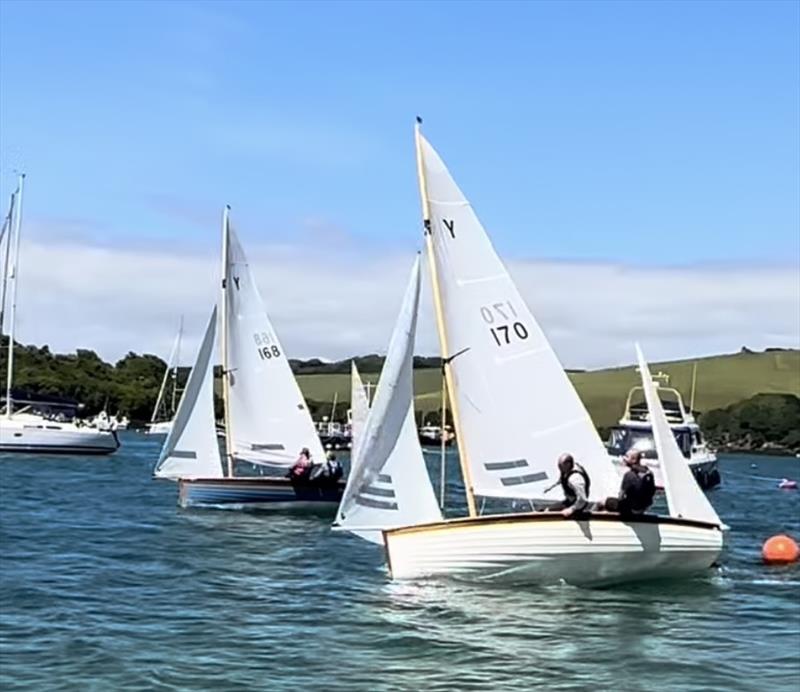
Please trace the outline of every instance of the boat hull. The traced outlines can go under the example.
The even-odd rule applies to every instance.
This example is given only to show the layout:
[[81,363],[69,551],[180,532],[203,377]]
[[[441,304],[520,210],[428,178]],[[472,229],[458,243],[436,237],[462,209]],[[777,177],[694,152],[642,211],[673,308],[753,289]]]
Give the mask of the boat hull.
[[179,479],[179,506],[184,507],[218,507],[260,509],[281,511],[286,510],[324,512],[334,515],[341,499],[345,484],[341,481],[334,484],[296,484],[287,479],[281,478],[253,477],[235,477],[211,479]]
[[40,419],[20,420],[13,417],[9,420],[0,418],[0,453],[19,453],[47,455],[51,454],[70,455],[106,455],[114,453],[120,447],[116,433],[84,427],[77,427],[70,423],[61,423]]
[[707,571],[716,561],[723,547],[723,535],[720,528],[712,524],[648,515],[629,520],[612,513],[598,513],[579,520],[563,517],[558,513],[531,513],[460,519],[384,531],[384,540],[390,572],[394,579],[418,579],[444,576],[505,583],[548,584],[564,582],[580,586],[604,586],[626,582],[683,577]]

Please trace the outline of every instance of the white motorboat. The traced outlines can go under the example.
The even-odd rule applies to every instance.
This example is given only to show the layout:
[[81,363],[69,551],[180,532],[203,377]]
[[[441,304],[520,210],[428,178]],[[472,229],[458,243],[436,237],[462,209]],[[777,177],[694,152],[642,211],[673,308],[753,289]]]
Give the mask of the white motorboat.
[[10,208],[0,236],[6,241],[1,304],[0,328],[5,327],[6,297],[10,300],[9,311],[7,378],[4,414],[0,418],[0,452],[50,454],[111,454],[119,447],[119,441],[112,430],[101,430],[82,424],[74,418],[74,412],[55,411],[53,406],[39,402],[14,400],[13,392],[15,331],[19,271],[20,241],[24,176],[20,176],[18,188],[12,196]]
[[[620,478],[589,416],[547,340],[496,253],[475,214],[433,148],[416,127],[416,142],[424,225],[438,330],[469,516],[455,519],[424,518],[430,507],[418,497],[427,497],[431,481],[418,494],[401,492],[407,476],[419,467],[415,450],[403,453],[405,463],[395,462],[393,435],[380,436],[368,455],[369,428],[382,431],[396,427],[396,409],[406,405],[411,380],[395,377],[400,384],[387,387],[389,403],[379,405],[380,388],[367,420],[362,450],[356,457],[340,511],[340,525],[360,535],[381,530],[389,571],[394,579],[412,579],[448,576],[505,582],[599,585],[702,573],[715,562],[723,546],[722,522],[695,482],[670,431],[641,352],[639,360],[657,448],[662,463],[669,516],[587,513],[571,516],[535,510],[547,502],[559,454],[569,451],[591,476],[590,501],[617,495]],[[476,500],[528,500],[534,512],[483,515]],[[392,493],[392,511],[353,500],[371,489]],[[391,351],[384,369],[392,373],[405,353],[404,367],[410,368],[408,352]],[[410,519],[404,527],[391,518],[400,514]],[[389,462],[397,464],[392,474],[385,471]],[[388,476],[393,487],[379,485]]]
[[[662,385],[667,377],[659,373],[655,377],[660,399],[671,428],[682,454],[701,488],[706,489],[713,488],[721,482],[716,453],[707,444],[690,408],[685,407],[679,390]],[[606,448],[615,464],[621,464],[623,455],[630,450],[642,451],[644,463],[652,469],[657,486],[663,489],[663,475],[657,454],[647,406],[644,400],[642,386],[631,388],[626,401],[624,413],[618,424],[611,429]]]

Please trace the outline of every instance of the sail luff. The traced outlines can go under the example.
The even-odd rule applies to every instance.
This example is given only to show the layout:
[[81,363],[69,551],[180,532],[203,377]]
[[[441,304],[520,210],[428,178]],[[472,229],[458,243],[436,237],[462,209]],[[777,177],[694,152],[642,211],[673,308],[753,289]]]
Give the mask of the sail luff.
[[697,483],[686,459],[681,452],[668,421],[648,366],[638,342],[635,348],[656,449],[664,480],[664,488],[670,515],[675,517],[703,521],[719,525],[721,521],[713,507]]
[[3,232],[0,236],[5,236],[6,240],[4,255],[3,268],[2,294],[0,296],[0,334],[4,333],[5,325],[7,287],[9,276],[10,253],[12,244],[13,230],[12,230],[17,191],[11,194],[8,212],[3,223]]
[[229,279],[229,218],[230,206],[226,205],[223,212],[222,231],[222,259],[221,282],[220,336],[222,369],[222,383],[223,412],[225,432],[225,452],[227,475],[233,477],[232,433],[230,410],[230,387],[229,378],[230,374],[228,344],[228,298],[227,294]]
[[12,280],[10,300],[10,321],[8,355],[7,383],[6,388],[6,418],[10,418],[13,406],[11,391],[13,382],[14,348],[16,317],[17,293],[20,251],[20,240],[23,203],[23,191],[25,174],[20,174],[18,188],[18,204],[14,221],[14,257],[11,269],[11,276]]
[[418,176],[422,207],[424,231],[432,289],[437,328],[439,339],[443,370],[450,399],[451,412],[458,451],[469,516],[477,516],[472,476],[462,433],[458,402],[455,393],[454,382],[449,365],[450,354],[438,275],[436,266],[434,246],[432,242],[430,208],[422,147],[420,126],[421,122],[418,117],[415,127],[415,144]]

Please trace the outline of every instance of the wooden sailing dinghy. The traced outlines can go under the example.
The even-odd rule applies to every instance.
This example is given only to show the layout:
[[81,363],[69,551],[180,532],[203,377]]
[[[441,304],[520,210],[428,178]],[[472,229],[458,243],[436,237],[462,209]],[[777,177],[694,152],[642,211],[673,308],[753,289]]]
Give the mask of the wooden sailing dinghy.
[[342,481],[293,482],[284,477],[303,448],[309,448],[313,462],[324,463],[325,454],[304,400],[277,335],[269,319],[243,250],[233,229],[226,208],[223,218],[223,275],[219,326],[223,371],[222,384],[225,435],[224,452],[220,454],[215,425],[213,401],[213,355],[217,329],[215,308],[172,426],[154,473],[156,477],[178,480],[179,502],[182,506],[236,506],[270,509],[322,509],[334,513],[345,485]]
[[[646,579],[682,576],[703,571],[715,561],[722,547],[722,523],[692,478],[671,434],[660,429],[664,416],[656,396],[651,408],[659,455],[663,455],[670,516],[639,516],[632,518],[606,512],[565,519],[560,513],[537,512],[479,515],[475,498],[527,499],[533,506],[548,500],[547,489],[557,477],[556,460],[561,453],[569,451],[591,476],[590,501],[616,495],[620,481],[588,414],[548,342],[495,251],[483,227],[437,154],[416,126],[418,168],[426,240],[438,329],[469,514],[460,519],[419,521],[412,496],[404,508],[397,493],[398,510],[415,518],[407,526],[386,525],[382,532],[390,573],[397,580],[453,575],[473,579],[530,583],[566,582],[583,585],[602,585]],[[383,473],[381,463],[377,453],[370,461],[371,476]],[[390,474],[395,482],[416,463],[411,461]],[[374,405],[369,421],[379,428],[381,409]],[[643,384],[652,391],[652,381],[642,360]]]

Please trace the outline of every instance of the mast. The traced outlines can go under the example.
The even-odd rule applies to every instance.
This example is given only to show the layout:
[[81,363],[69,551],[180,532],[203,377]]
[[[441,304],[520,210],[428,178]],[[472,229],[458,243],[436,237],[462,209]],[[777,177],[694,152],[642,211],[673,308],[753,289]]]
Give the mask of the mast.
[[450,355],[445,327],[442,304],[431,231],[430,208],[428,198],[420,134],[421,118],[417,117],[415,128],[415,140],[418,177],[423,217],[424,232],[434,300],[434,306],[439,337],[445,382],[449,395],[452,418],[459,454],[459,458],[464,484],[469,516],[476,517],[476,511],[473,484],[461,427],[457,399],[454,395],[455,390],[451,371],[449,367]]
[[228,306],[227,287],[228,283],[229,227],[229,219],[230,205],[226,205],[223,213],[222,272],[221,287],[222,291],[221,304],[221,332],[220,336],[221,342],[222,370],[222,391],[224,414],[225,440],[225,450],[227,473],[228,477],[233,477],[232,434],[230,419],[229,392],[228,339]]
[[693,415],[695,400],[696,387],[697,365],[696,360],[693,365],[692,379],[691,390],[690,403],[689,414]]
[[174,362],[173,375],[173,387],[171,399],[171,406],[172,416],[174,417],[176,410],[176,404],[178,385],[178,379],[181,341],[182,339],[184,324],[184,318],[182,314],[179,323],[179,328],[176,341]]
[[3,222],[2,229],[0,233],[0,243],[2,239],[7,234],[4,257],[2,288],[2,294],[0,297],[0,334],[2,334],[5,324],[5,312],[10,255],[13,234],[12,227],[16,197],[16,190],[11,196],[9,208],[8,212]]
[[[25,174],[20,174],[18,188],[19,204],[15,218],[13,238],[14,244],[14,255],[11,278],[13,279],[11,290],[10,323],[8,353],[8,362],[6,396],[6,419],[10,418],[12,410],[12,398],[11,394],[13,378],[13,365],[15,330],[17,290],[19,262],[20,236],[22,213],[23,190]],[[9,243],[13,237],[9,236]]]

